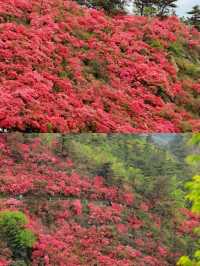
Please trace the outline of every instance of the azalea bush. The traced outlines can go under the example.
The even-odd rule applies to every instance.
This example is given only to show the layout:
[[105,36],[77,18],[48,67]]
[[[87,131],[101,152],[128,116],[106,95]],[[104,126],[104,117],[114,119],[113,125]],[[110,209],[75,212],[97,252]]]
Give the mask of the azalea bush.
[[133,133],[142,132],[177,132],[196,131],[200,130],[199,115],[199,56],[200,34],[197,30],[182,24],[177,17],[170,17],[162,21],[156,18],[120,15],[109,18],[101,11],[79,6],[75,1],[55,0],[6,1],[0,0],[0,9],[0,128],[9,131],[38,132],[111,132]]

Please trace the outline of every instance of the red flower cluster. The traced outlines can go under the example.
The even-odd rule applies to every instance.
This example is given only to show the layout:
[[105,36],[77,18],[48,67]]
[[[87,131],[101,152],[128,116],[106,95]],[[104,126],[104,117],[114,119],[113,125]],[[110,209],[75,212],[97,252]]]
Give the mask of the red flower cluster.
[[[187,209],[182,209],[182,213],[183,213],[186,219],[184,220],[179,229],[181,233],[187,233],[185,234],[195,235],[195,229],[200,227],[200,215],[194,213]],[[199,237],[197,236],[196,236],[197,238]]]
[[188,51],[196,51],[196,56],[199,55],[200,36],[199,32],[189,28],[174,17],[169,18],[163,21],[143,17],[123,16],[112,18],[106,17],[103,12],[90,9],[82,8],[73,1],[57,0],[4,1],[0,0],[0,127],[8,130],[52,132],[171,132],[196,131],[200,129],[199,114],[199,80],[195,79],[188,84],[188,77],[179,78],[177,67],[171,59],[170,53],[180,51],[174,46],[179,42],[184,44]]

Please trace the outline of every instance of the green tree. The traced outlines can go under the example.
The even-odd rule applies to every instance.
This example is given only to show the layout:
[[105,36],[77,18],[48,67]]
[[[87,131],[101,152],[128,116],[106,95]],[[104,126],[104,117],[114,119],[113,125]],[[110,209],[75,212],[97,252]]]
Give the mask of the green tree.
[[128,4],[129,0],[77,0],[78,3],[82,5],[85,5],[89,7],[93,7],[99,9],[97,8],[103,9],[109,14],[117,13],[123,11],[125,11],[125,6]]
[[[189,191],[189,192],[186,198],[192,203],[192,209],[191,207],[192,212],[197,213],[195,214],[200,214],[200,175],[195,175],[190,183],[189,181],[186,186]],[[194,255],[194,256],[193,260],[186,256],[181,257],[177,264],[179,266],[199,266],[200,264],[200,250],[197,250]],[[196,154],[189,157],[188,161],[193,164],[199,164],[200,162],[200,156],[197,154]],[[200,146],[200,134],[195,134],[197,135],[194,135],[191,141],[191,143],[198,147]],[[200,228],[196,228],[195,232],[200,235]]]
[[195,26],[199,31],[200,29],[200,7],[199,5],[195,5],[192,9],[192,10],[187,13],[192,16],[189,18],[188,19],[188,20],[190,24]]
[[134,3],[135,10],[136,14],[141,15],[141,16],[145,15],[146,12],[144,12],[148,9],[152,8],[153,5],[153,1],[145,0],[135,0]]
[[162,17],[168,15],[171,10],[172,12],[177,5],[176,4],[177,0],[139,0],[135,0],[134,3],[135,8],[137,13],[141,15],[156,15]]
[[177,0],[153,0],[154,4],[157,9],[158,13],[157,14],[162,17],[169,14],[171,10],[174,10],[177,6],[176,4]]

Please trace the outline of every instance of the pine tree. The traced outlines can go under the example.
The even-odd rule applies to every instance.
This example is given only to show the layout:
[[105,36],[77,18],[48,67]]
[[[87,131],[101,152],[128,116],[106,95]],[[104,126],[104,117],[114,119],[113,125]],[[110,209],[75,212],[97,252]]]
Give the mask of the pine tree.
[[192,16],[189,18],[188,19],[189,23],[193,25],[199,30],[200,30],[200,7],[199,5],[195,5],[192,9],[192,10],[187,13]]

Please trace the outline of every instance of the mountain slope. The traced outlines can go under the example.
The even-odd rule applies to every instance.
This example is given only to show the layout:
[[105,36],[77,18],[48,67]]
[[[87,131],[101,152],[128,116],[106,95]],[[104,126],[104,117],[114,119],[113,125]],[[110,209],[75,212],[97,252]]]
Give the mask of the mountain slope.
[[[69,156],[61,156],[60,149],[60,143],[58,139],[49,139],[44,135],[34,135],[9,134],[0,136],[0,153],[1,157],[0,166],[0,215],[6,211],[14,212],[18,211],[25,213],[28,221],[27,228],[33,232],[36,238],[36,244],[26,252],[17,253],[12,238],[0,235],[0,265],[4,266],[11,265],[43,265],[48,266],[52,265],[59,266],[66,265],[75,266],[109,266],[113,265],[122,266],[170,266],[175,264],[179,257],[196,248],[193,235],[189,236],[184,234],[194,226],[194,222],[187,222],[180,228],[183,218],[178,209],[177,196],[170,196],[170,188],[167,183],[169,178],[157,177],[157,184],[152,177],[145,176],[147,183],[143,186],[143,190],[137,191],[133,182],[134,176],[129,179],[121,176],[121,180],[116,180],[116,176],[98,176],[91,174],[80,174],[76,161],[74,165]],[[157,186],[152,194],[151,186]],[[87,162],[88,170],[92,161]],[[197,216],[195,226],[199,221]],[[162,186],[158,186],[161,181]],[[0,232],[2,228],[0,222]],[[102,152],[104,148],[102,144]]]
[[196,131],[200,129],[199,111],[200,73],[200,33],[184,25],[174,16],[161,21],[155,18],[129,16],[107,17],[100,11],[81,7],[73,1],[55,0],[6,1],[0,0],[0,92],[0,127],[4,129],[31,132],[164,132],[175,132]]

